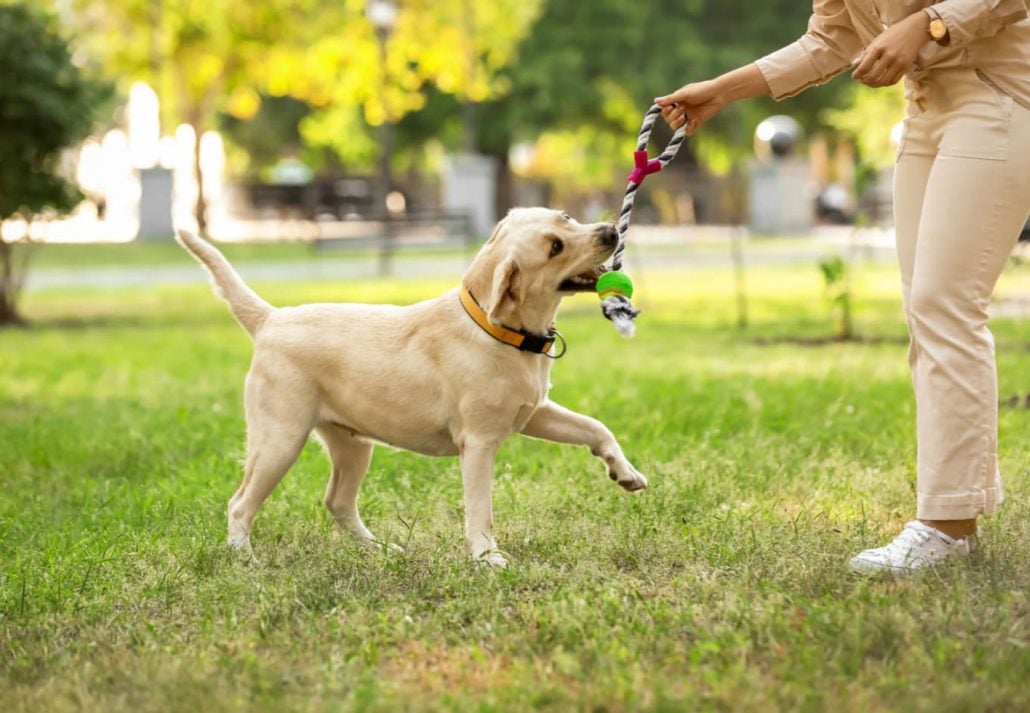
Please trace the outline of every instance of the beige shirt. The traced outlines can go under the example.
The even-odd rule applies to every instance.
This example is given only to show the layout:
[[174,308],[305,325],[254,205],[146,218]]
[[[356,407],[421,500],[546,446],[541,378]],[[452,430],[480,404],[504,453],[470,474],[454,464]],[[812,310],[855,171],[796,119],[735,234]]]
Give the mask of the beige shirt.
[[908,75],[917,81],[921,73],[939,68],[963,67],[978,70],[1001,90],[1030,109],[1030,22],[1026,0],[944,0],[937,2],[926,0],[814,0],[813,11],[806,33],[797,41],[757,61],[757,65],[767,82],[774,98],[781,99],[826,81],[849,68],[865,46],[886,28],[912,14],[928,8],[945,22],[951,39],[946,46],[930,41],[920,50],[915,69]]

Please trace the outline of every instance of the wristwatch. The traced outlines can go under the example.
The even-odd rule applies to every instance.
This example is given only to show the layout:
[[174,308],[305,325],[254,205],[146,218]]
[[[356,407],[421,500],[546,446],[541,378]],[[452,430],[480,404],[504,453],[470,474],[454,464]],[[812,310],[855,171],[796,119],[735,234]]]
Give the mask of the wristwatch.
[[948,35],[948,28],[944,21],[939,16],[936,12],[927,7],[927,12],[930,16],[929,33],[932,39],[936,42],[940,43],[946,39]]

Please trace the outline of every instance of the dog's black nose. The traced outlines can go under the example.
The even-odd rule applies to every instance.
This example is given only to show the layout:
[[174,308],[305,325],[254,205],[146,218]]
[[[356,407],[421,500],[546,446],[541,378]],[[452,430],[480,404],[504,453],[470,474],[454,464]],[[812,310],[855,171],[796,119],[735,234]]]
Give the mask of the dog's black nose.
[[602,229],[599,235],[600,240],[603,245],[608,248],[612,248],[616,246],[618,242],[618,232],[615,224],[607,224]]

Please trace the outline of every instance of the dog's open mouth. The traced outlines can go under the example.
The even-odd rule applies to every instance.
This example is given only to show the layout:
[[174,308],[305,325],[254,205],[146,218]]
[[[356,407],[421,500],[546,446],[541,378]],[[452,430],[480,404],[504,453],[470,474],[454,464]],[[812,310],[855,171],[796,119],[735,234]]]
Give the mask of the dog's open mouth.
[[559,291],[569,292],[595,291],[598,278],[604,273],[608,271],[608,267],[602,264],[585,272],[577,274],[564,280],[558,287]]

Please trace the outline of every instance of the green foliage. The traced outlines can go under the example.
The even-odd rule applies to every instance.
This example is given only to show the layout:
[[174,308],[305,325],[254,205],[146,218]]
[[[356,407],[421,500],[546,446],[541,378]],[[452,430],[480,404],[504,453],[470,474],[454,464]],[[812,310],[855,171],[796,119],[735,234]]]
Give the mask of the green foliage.
[[860,193],[866,185],[880,175],[882,169],[894,163],[897,148],[891,141],[892,128],[903,118],[905,110],[904,85],[900,82],[892,87],[873,89],[857,83],[851,83],[844,95],[844,106],[837,108],[827,108],[820,113],[822,121],[832,129],[853,139],[857,153],[856,187]]
[[54,20],[24,3],[0,4],[0,65],[4,71],[0,83],[0,222],[19,212],[29,218],[45,209],[68,210],[80,200],[79,191],[60,173],[61,152],[87,136],[94,125],[97,109],[107,97],[108,86],[92,78],[73,61],[68,41],[58,34]]
[[834,325],[834,338],[841,340],[851,339],[854,335],[852,316],[852,297],[849,264],[841,256],[832,256],[826,258],[818,263],[824,281],[825,293],[832,310]]
[[259,96],[259,107],[254,114],[244,119],[229,113],[219,115],[219,126],[228,140],[227,153],[234,174],[255,177],[274,165],[283,155],[285,150],[299,150],[303,145],[299,126],[310,113],[310,106],[292,97]]
[[[627,164],[626,148],[653,98],[693,81],[703,80],[747,63],[797,38],[805,29],[811,6],[786,0],[753,4],[743,0],[666,0],[637,4],[616,0],[577,3],[549,0],[519,50],[517,60],[504,69],[512,90],[485,109],[488,119],[482,122],[480,148],[499,154],[515,141],[544,139],[541,170],[560,186],[595,187]],[[844,84],[834,83],[791,100],[790,106],[780,106],[768,98],[730,106],[687,143],[677,163],[699,160],[717,174],[727,174],[735,163],[751,154],[751,138],[756,125],[771,113],[791,113],[811,132],[821,125],[818,111],[837,102]],[[572,136],[591,151],[598,150],[593,169],[574,176],[558,172],[563,157],[548,149],[548,142],[563,144]],[[670,135],[662,124],[652,134],[656,146],[664,145]],[[617,142],[621,150],[609,150]]]
[[[540,166],[530,173],[578,190],[610,184],[612,173],[625,165],[625,152],[610,149],[625,144],[654,96],[746,63],[795,39],[804,31],[810,6],[788,0],[754,3],[743,0],[663,0],[636,4],[613,0],[578,3],[565,0],[507,0],[484,3],[471,0],[410,0],[401,4],[383,54],[375,31],[365,16],[365,0],[220,0],[214,3],[203,0],[74,0],[95,49],[125,78],[149,78],[161,94],[168,119],[210,125],[214,112],[225,111],[242,120],[255,116],[263,95],[298,97],[314,109],[300,127],[306,144],[332,150],[346,166],[369,168],[376,158],[376,128],[384,122],[395,124],[396,149],[401,161],[420,161],[444,147],[454,149],[472,142],[478,150],[506,159],[512,144],[540,139]],[[787,108],[762,99],[730,107],[691,140],[680,161],[699,160],[720,175],[750,153],[753,128],[767,115],[787,111],[811,131],[823,126],[822,108],[841,104],[842,82],[793,98]],[[594,154],[583,170],[564,175],[556,149],[574,139]],[[655,133],[656,144],[669,138],[662,126]]]
[[[25,306],[38,328],[0,339],[0,474],[0,709],[7,711],[381,711],[982,710],[1015,711],[1030,708],[1030,550],[1029,438],[1030,410],[1002,408],[999,425],[1008,499],[997,517],[984,521],[981,556],[908,582],[864,581],[846,573],[846,558],[895,534],[914,506],[914,418],[895,268],[864,268],[863,324],[881,344],[759,345],[755,336],[824,335],[821,279],[811,267],[751,267],[752,332],[736,333],[732,294],[721,271],[636,275],[643,314],[635,340],[622,340],[601,317],[594,296],[570,298],[559,319],[571,351],[553,367],[554,399],[606,421],[652,485],[635,497],[620,491],[586,450],[515,437],[499,453],[494,496],[498,539],[513,561],[508,572],[482,572],[468,563],[462,536],[461,477],[455,459],[431,459],[379,447],[360,498],[364,519],[378,536],[406,545],[406,553],[366,553],[331,535],[322,501],[329,465],[317,445],[309,445],[258,516],[254,534],[258,565],[236,562],[225,551],[225,503],[241,479],[242,385],[252,345],[207,286],[31,293]],[[450,276],[428,281],[339,280],[256,286],[276,304],[342,300],[414,301],[453,286]],[[1025,393],[1030,377],[1030,320],[995,320],[1001,394]],[[1003,275],[1002,295],[1030,289],[1030,271]]]
[[[81,198],[79,191],[61,172],[62,153],[87,136],[94,124],[98,108],[108,96],[108,86],[90,77],[73,61],[68,42],[58,33],[53,19],[26,3],[0,3],[0,63],[3,73],[0,83],[0,224],[18,213],[29,221],[45,210],[60,212],[71,209]],[[28,261],[15,259],[14,248],[0,239],[0,325],[21,322],[17,305]]]
[[[375,128],[386,122],[398,125],[399,149],[419,154],[429,139],[439,139],[448,132],[455,146],[461,141],[461,132],[442,126],[459,122],[458,103],[481,102],[507,93],[506,81],[498,72],[513,60],[515,48],[532,25],[541,0],[497,0],[487,3],[464,0],[415,0],[399,3],[396,24],[383,45],[365,15],[365,1],[353,0],[343,3],[327,2],[309,42],[292,49],[283,47],[275,55],[279,58],[269,68],[268,87],[275,93],[289,93],[310,102],[317,110],[303,123],[302,134],[311,143],[334,150],[344,163],[367,167],[376,156]],[[439,132],[429,138],[418,130],[427,124],[439,128]],[[429,120],[405,121],[409,116],[426,111]],[[441,95],[451,98],[448,102],[432,102]]]
[[822,111],[822,118],[828,126],[854,138],[861,160],[871,167],[877,169],[893,165],[897,148],[891,144],[890,129],[904,117],[905,105],[903,82],[890,87],[875,89],[856,83],[849,86],[845,96],[846,104],[845,108],[830,108]]

